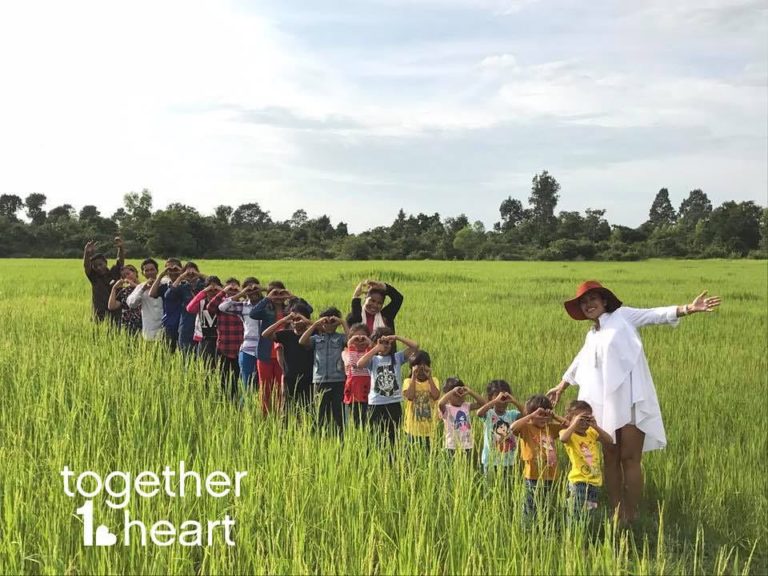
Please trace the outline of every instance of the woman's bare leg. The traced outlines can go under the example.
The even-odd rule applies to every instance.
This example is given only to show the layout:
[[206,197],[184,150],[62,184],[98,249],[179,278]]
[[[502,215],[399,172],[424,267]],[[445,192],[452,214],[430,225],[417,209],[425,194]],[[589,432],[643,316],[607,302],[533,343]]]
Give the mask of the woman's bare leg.
[[622,498],[620,512],[622,520],[628,523],[634,522],[637,512],[637,508],[641,498],[643,489],[643,475],[641,465],[642,451],[645,434],[634,425],[630,424],[621,428],[620,460],[624,483],[624,494]]
[[621,501],[623,480],[622,476],[621,459],[621,430],[616,430],[616,444],[603,447],[604,461],[604,482],[611,510],[614,514]]

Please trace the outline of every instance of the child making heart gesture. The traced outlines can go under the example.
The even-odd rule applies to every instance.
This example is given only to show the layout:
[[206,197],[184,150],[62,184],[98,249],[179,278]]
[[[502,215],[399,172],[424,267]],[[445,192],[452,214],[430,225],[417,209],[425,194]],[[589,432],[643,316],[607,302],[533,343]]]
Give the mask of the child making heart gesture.
[[367,421],[368,397],[370,390],[371,378],[367,368],[359,368],[357,363],[373,346],[367,326],[363,323],[356,323],[349,327],[349,336],[347,344],[347,349],[342,352],[346,376],[344,388],[344,403],[346,407],[347,417],[357,426],[364,426]]
[[568,476],[569,492],[571,499],[571,516],[576,519],[585,517],[598,508],[598,492],[603,483],[602,456],[602,445],[612,446],[613,441],[610,435],[597,425],[590,404],[585,401],[573,400],[566,410],[567,427],[559,432],[559,438],[563,443],[571,465]]
[[409,440],[422,445],[428,450],[430,449],[430,441],[434,432],[437,403],[440,396],[438,379],[432,375],[430,355],[425,350],[420,350],[410,359],[411,376],[404,381],[405,415],[404,429]]
[[[398,427],[402,418],[402,367],[408,358],[418,350],[418,344],[411,340],[395,335],[390,327],[383,326],[373,331],[372,340],[375,346],[360,358],[357,364],[359,368],[367,368],[370,375],[371,386],[368,398],[370,425],[380,439],[388,438],[390,446],[394,444]],[[397,340],[405,345],[408,350],[395,352],[394,347]]]
[[[318,423],[321,428],[327,426],[330,420],[333,420],[335,431],[339,436],[343,436],[343,394],[345,378],[344,365],[341,355],[346,342],[348,328],[345,322],[341,319],[341,312],[334,306],[321,312],[319,319],[308,327],[301,335],[298,343],[314,352],[314,359],[313,382],[321,398],[319,409]],[[340,325],[343,329],[343,335],[336,331]]]
[[469,458],[473,447],[473,441],[471,429],[470,413],[482,406],[485,402],[481,396],[468,387],[457,377],[450,377],[445,380],[443,387],[443,395],[437,404],[444,424],[445,448],[452,457],[461,449]]
[[553,413],[551,401],[545,396],[539,394],[529,398],[525,405],[525,416],[516,420],[512,425],[512,432],[519,437],[521,457],[524,463],[524,474],[526,489],[526,498],[524,506],[524,515],[526,522],[536,515],[537,500],[549,498],[557,473],[557,455],[555,441],[564,421]]
[[516,448],[515,436],[512,432],[512,423],[519,418],[525,408],[512,396],[510,386],[505,380],[492,380],[487,387],[487,402],[478,409],[477,416],[484,421],[484,440],[481,461],[485,473],[497,468],[503,472],[511,469],[515,462]]

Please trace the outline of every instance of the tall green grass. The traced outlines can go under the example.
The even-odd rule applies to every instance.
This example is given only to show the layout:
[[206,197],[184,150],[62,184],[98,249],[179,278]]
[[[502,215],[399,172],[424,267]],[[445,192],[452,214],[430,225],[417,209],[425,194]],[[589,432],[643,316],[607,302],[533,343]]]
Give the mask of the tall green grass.
[[[368,434],[349,429],[343,444],[312,432],[309,426],[262,417],[256,404],[237,410],[218,396],[218,380],[153,346],[91,325],[89,286],[77,261],[0,260],[0,318],[4,319],[0,355],[0,573],[339,573],[476,574],[480,573],[583,574],[760,574],[768,571],[766,548],[767,487],[765,414],[768,284],[765,262],[651,262],[626,264],[474,263],[200,262],[204,272],[281,280],[319,309],[332,303],[346,311],[355,283],[368,276],[391,282],[406,295],[397,329],[430,351],[436,376],[458,375],[481,392],[491,378],[507,378],[518,398],[550,388],[582,344],[587,325],[568,320],[560,304],[582,279],[599,278],[631,306],[683,304],[705,288],[725,299],[719,312],[683,319],[679,328],[650,327],[642,334],[665,418],[669,447],[644,457],[646,484],[641,521],[631,532],[616,532],[609,520],[589,530],[562,521],[562,490],[551,519],[524,530],[521,522],[523,487],[518,473],[511,484],[484,478],[468,461],[448,461],[439,448],[428,454],[399,443],[392,459]],[[236,548],[226,547],[220,537],[211,548],[117,546],[105,549],[83,548],[80,518],[73,513],[82,500],[65,497],[59,472],[66,465],[77,471],[161,471],[165,464],[175,468],[180,460],[199,472],[248,470],[241,498],[139,498],[133,493],[128,511],[148,524],[163,518],[176,523],[234,516]],[[96,501],[96,520],[117,528],[124,512],[107,509],[102,498]],[[480,425],[474,420],[476,448],[481,447]]]

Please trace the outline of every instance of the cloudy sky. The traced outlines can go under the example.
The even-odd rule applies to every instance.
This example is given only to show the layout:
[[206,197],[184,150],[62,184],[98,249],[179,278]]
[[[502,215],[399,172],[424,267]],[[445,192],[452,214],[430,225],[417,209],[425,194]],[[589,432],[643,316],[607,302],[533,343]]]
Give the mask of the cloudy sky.
[[150,188],[157,207],[181,201],[210,214],[216,205],[258,202],[277,219],[286,219],[298,208],[348,222],[352,232],[393,221],[398,209],[447,215],[464,213],[489,225],[498,219],[498,205],[509,195],[527,201],[532,175],[546,168],[562,183],[560,210],[606,209],[610,222],[636,226],[644,220],[656,190],[666,186],[676,207],[692,188],[702,188],[716,205],[728,199],[768,202],[768,6],[764,0],[551,0],[214,0],[134,0],[130,2],[17,0],[0,3],[0,194],[46,193],[50,206],[95,204],[108,214],[121,205],[123,193]]

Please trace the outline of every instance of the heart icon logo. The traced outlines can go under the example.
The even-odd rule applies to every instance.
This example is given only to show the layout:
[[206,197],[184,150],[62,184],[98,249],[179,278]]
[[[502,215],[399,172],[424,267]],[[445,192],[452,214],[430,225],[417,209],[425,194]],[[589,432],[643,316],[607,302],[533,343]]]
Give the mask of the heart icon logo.
[[112,546],[116,544],[117,540],[117,536],[111,532],[107,526],[102,524],[98,526],[95,535],[95,542],[96,546]]

